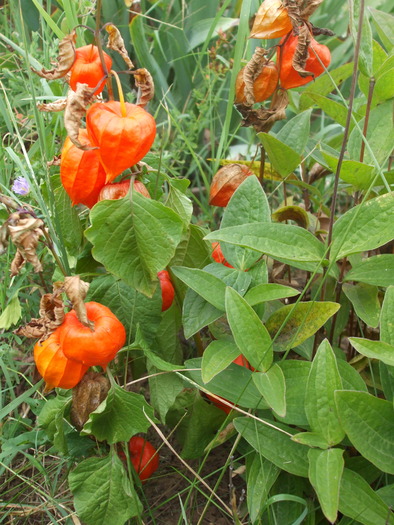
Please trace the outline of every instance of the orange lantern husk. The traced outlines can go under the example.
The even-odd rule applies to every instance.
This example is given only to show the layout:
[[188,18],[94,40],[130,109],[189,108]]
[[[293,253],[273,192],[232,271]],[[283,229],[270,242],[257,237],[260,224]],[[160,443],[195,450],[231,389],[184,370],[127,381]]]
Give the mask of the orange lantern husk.
[[[105,171],[100,162],[98,153],[96,149],[88,150],[83,150],[76,147],[67,136],[61,154],[60,173],[62,185],[69,196],[73,205],[81,203],[90,208],[97,202],[99,194],[105,184],[106,176]],[[86,129],[80,129],[78,137],[81,143],[90,143]]]
[[[117,183],[106,184],[101,190],[97,201],[106,200],[115,200],[123,198],[127,195],[130,187],[130,180],[128,180]],[[134,185],[133,183],[134,190],[146,197],[151,198],[148,190],[142,182],[138,180],[134,180]]]
[[248,176],[253,175],[253,173],[246,165],[238,164],[229,164],[220,169],[214,176],[211,182],[209,204],[221,207],[226,207],[233,194],[238,187]]
[[306,61],[304,69],[309,72],[313,73],[313,76],[302,77],[293,67],[293,59],[298,43],[298,36],[290,35],[287,40],[283,38],[278,46],[277,57],[277,62],[280,66],[280,71],[279,75],[281,88],[288,89],[299,87],[308,83],[323,73],[330,63],[331,57],[329,48],[323,44],[318,43],[315,39],[312,39],[308,49],[308,57]]
[[[94,45],[87,45],[76,49],[75,55],[75,59],[70,71],[71,74],[69,82],[71,88],[76,91],[77,83],[84,83],[93,88],[98,85],[101,79],[104,79],[94,93],[96,95],[102,92],[105,86],[105,80],[104,78],[105,72],[102,66],[98,48]],[[112,59],[107,53],[103,52],[104,61],[108,72],[112,69]]]
[[42,343],[37,342],[34,348],[34,359],[38,370],[40,374],[46,382],[46,390],[48,391],[55,387],[67,389],[75,387],[80,381],[87,371],[89,367],[80,362],[69,359],[63,353],[59,337],[59,330],[57,329],[51,336]]
[[[253,82],[253,92],[255,100],[255,103],[262,102],[270,97],[276,89],[279,78],[279,73],[276,65],[272,60],[265,65],[260,73]],[[245,93],[244,95],[245,85],[243,75],[245,68],[242,68],[237,76],[235,89],[236,91],[235,103],[240,104],[245,103]]]
[[74,309],[66,314],[63,322],[59,329],[60,344],[66,357],[79,361],[88,366],[101,366],[105,369],[110,361],[114,358],[117,352],[124,346],[126,339],[126,332],[123,325],[110,309],[100,303],[92,302],[85,303],[88,320],[91,322],[91,327],[86,326],[80,322]]
[[290,32],[293,28],[287,9],[282,4],[281,0],[264,0],[257,12],[251,31],[250,38],[263,39],[274,39],[285,35]]
[[175,291],[168,272],[169,271],[163,270],[157,273],[157,277],[158,276],[161,288],[162,296],[162,311],[167,310],[172,305],[175,295]]
[[99,148],[100,160],[107,174],[106,182],[112,182],[118,175],[138,162],[148,153],[154,141],[156,133],[156,124],[153,116],[139,106],[129,103],[121,103],[117,101],[111,101],[104,103],[95,103],[87,110],[86,117],[87,130],[92,144]]

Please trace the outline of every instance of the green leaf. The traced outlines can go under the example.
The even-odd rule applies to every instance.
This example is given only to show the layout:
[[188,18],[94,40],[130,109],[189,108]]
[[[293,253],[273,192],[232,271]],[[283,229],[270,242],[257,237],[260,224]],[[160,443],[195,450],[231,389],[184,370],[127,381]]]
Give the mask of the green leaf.
[[363,391],[368,392],[367,387],[364,381],[358,372],[346,361],[341,359],[337,359],[337,364],[339,373],[341,377],[343,388],[344,390],[348,390]]
[[392,226],[392,222],[394,219],[394,191],[375,198],[352,208],[339,218],[334,225],[333,232],[333,239],[330,257],[335,260],[341,259],[343,257],[355,253],[372,250],[386,244],[394,238],[394,232]]
[[345,80],[351,76],[353,72],[353,64],[352,62],[339,66],[339,67],[331,71],[329,75],[326,73],[315,79],[313,83],[310,83],[306,89],[302,93],[300,99],[300,110],[304,110],[312,106],[314,102],[310,95],[315,93],[322,95],[327,95],[333,91],[339,85]]
[[313,448],[328,449],[329,445],[324,437],[320,433],[314,432],[303,432],[293,435],[292,440],[296,442]]
[[273,364],[266,373],[257,372],[252,375],[253,381],[269,406],[281,417],[285,417],[286,413],[286,387],[285,378],[282,370],[277,364]]
[[308,93],[308,99],[310,100],[320,108],[330,117],[344,127],[346,123],[347,111],[346,107],[342,104],[333,100],[332,99],[317,93]]
[[[275,351],[286,351],[297,346],[314,334],[325,324],[327,320],[337,312],[341,305],[336,303],[325,301],[327,302],[301,302],[295,305],[287,305],[274,312],[266,322],[266,327],[268,331],[273,338],[277,335],[274,344]],[[282,326],[288,316],[289,316],[284,326]]]
[[307,381],[312,363],[305,361],[288,359],[278,363],[284,374],[286,386],[286,416],[279,420],[289,424],[303,427],[308,425],[308,421],[305,412],[305,396]]
[[11,299],[8,304],[3,311],[0,316],[0,329],[8,330],[12,325],[17,323],[21,317],[22,312],[20,303],[18,298],[18,294],[15,294]]
[[380,380],[385,397],[389,401],[394,401],[394,367],[387,365],[381,361],[379,363],[379,368]]
[[394,411],[392,403],[375,397],[365,392],[345,391],[338,391],[335,395],[339,417],[343,428],[354,446],[364,457],[384,472],[394,473]]
[[324,257],[324,246],[315,236],[305,229],[295,226],[279,223],[263,223],[230,227],[212,232],[205,237],[207,240],[225,242],[250,248],[273,257],[280,257],[297,261],[303,261],[320,262]]
[[250,288],[247,292],[244,297],[250,306],[254,306],[261,303],[289,297],[293,297],[299,295],[299,291],[291,287],[286,286],[273,283],[269,283],[267,284],[263,283]]
[[379,35],[385,47],[390,51],[394,45],[394,17],[387,12],[380,11],[369,6],[369,10],[372,16],[377,29]]
[[200,368],[201,368],[201,358],[186,360],[185,365],[188,370],[177,374],[193,380],[194,387],[197,385],[244,408],[268,408],[261,395],[255,386],[252,380],[252,372],[248,369],[233,363],[225,370],[216,375],[209,383],[205,383],[202,379]]
[[224,312],[225,309],[224,300],[226,285],[221,279],[206,271],[194,268],[180,267],[172,267],[172,270],[176,277],[184,282],[189,287],[197,293],[216,308]]
[[377,359],[390,366],[394,366],[394,346],[387,343],[362,338],[350,337],[349,340],[353,347],[361,354],[365,356],[373,359]]
[[38,417],[38,424],[40,428],[44,429],[51,441],[55,441],[56,437],[63,439],[64,437],[63,420],[65,412],[72,399],[68,396],[64,396],[59,395],[46,401]]
[[169,194],[168,198],[166,202],[166,206],[172,209],[182,218],[185,229],[189,225],[193,210],[193,205],[190,199],[181,191],[171,185]]
[[116,453],[112,451],[110,455],[102,458],[92,457],[83,461],[70,473],[68,478],[70,489],[74,496],[74,505],[79,518],[89,525],[122,525],[130,518],[139,514],[142,510],[142,506],[122,464]]
[[111,275],[106,275],[95,278],[90,285],[88,293],[87,300],[99,302],[109,308],[116,315],[126,328],[129,341],[134,341],[136,336],[138,325],[144,338],[149,344],[153,342],[161,321],[161,309],[162,299],[160,286],[158,286],[152,298],[150,298]]
[[370,257],[353,266],[351,270],[344,276],[344,281],[356,281],[378,286],[387,287],[394,284],[394,254],[382,254]]
[[276,136],[278,140],[290,147],[297,153],[302,156],[308,142],[310,134],[310,119],[312,110],[308,110],[300,113],[285,123]]
[[[266,223],[271,221],[271,213],[266,195],[257,177],[251,176],[246,178],[236,190],[225,209],[221,223],[221,229],[244,224],[261,223]],[[261,254],[255,251],[224,243],[220,246],[225,257],[230,264],[242,270],[248,269],[251,266],[260,258]]]
[[[372,36],[371,28],[367,17],[363,17],[362,34],[360,44],[359,67],[361,72],[369,77],[373,76]],[[358,36],[358,29],[361,12],[360,0],[352,0],[349,2],[350,12],[350,27],[353,38],[354,44],[356,44]]]
[[202,359],[202,379],[206,384],[213,379],[213,377],[227,368],[240,354],[239,348],[233,342],[226,340],[213,340],[204,351]]
[[349,517],[364,525],[394,525],[394,517],[390,509],[362,477],[354,471],[344,468],[340,487],[339,504],[339,511]]
[[380,311],[380,302],[378,296],[378,287],[364,283],[358,283],[354,285],[346,282],[343,286],[343,292],[352,304],[357,316],[369,326],[375,328],[379,325]]
[[[367,135],[366,136],[368,143],[378,163],[381,165],[386,161],[392,150],[392,146],[394,141],[394,132],[391,115],[392,107],[392,101],[387,101],[372,109],[369,115]],[[354,160],[359,160],[362,137],[358,128],[355,127],[349,136],[348,149],[350,158]],[[368,148],[365,149],[364,162],[367,164],[374,164],[374,160]],[[363,129],[365,117],[359,123],[359,127]]]
[[[297,476],[308,477],[308,467],[307,448],[291,440],[292,429],[283,424],[271,421],[265,422],[277,428],[273,428],[262,422],[246,417],[235,418],[233,422],[236,429],[249,444],[260,454],[283,470]],[[288,433],[283,433],[280,429],[281,429]]]
[[202,268],[211,262],[211,246],[203,238],[207,232],[200,227],[195,225],[189,225],[187,232],[183,234],[181,241],[178,245],[173,259],[170,261],[169,266],[183,266],[197,268]]
[[95,411],[91,413],[81,432],[88,435],[93,434],[100,442],[105,440],[110,444],[116,443],[122,441],[127,441],[134,435],[140,432],[146,432],[151,425],[145,416],[144,412],[152,419],[154,419],[153,410],[142,395],[126,391],[121,387],[113,384],[106,398]]
[[335,355],[327,339],[326,338],[319,346],[310,370],[305,397],[305,411],[312,431],[317,432],[324,436],[330,446],[336,445],[341,442],[345,434],[339,422],[334,396],[335,391],[342,389],[342,382],[337,367]]
[[137,192],[132,192],[132,201],[128,196],[122,199],[110,201],[102,201],[96,204],[91,212],[91,218],[92,226],[84,233],[93,246],[92,254],[94,258],[103,264],[108,271],[121,278],[129,285],[148,296],[152,296],[157,286],[157,273],[167,266],[174,254],[181,237],[183,225],[182,219],[172,210],[159,202],[144,197]]
[[258,136],[263,145],[272,166],[281,176],[286,176],[292,173],[299,165],[301,161],[301,155],[293,149],[268,133],[258,133]]
[[251,523],[255,523],[258,518],[267,499],[270,491],[280,472],[279,468],[271,462],[262,457],[255,452],[252,456],[252,460],[248,459],[246,468],[247,478],[247,503]]
[[389,344],[394,345],[394,321],[392,313],[394,310],[394,286],[389,286],[386,291],[382,306],[381,314],[380,327],[380,337],[382,341]]
[[[375,167],[353,160],[344,160],[342,163],[339,175],[341,179],[347,183],[352,185],[359,189],[364,190],[368,189],[375,175]],[[323,156],[331,170],[335,173],[337,169],[338,162],[338,158],[331,156],[326,153],[322,153]]]
[[54,192],[56,215],[61,231],[63,241],[68,251],[73,255],[77,255],[81,245],[83,234],[81,223],[76,208],[72,206],[70,198],[62,186],[60,186]]
[[267,330],[254,310],[234,289],[227,287],[226,292],[225,301],[227,318],[236,343],[240,351],[246,358],[250,362],[251,366],[264,372],[270,367],[273,359],[272,342]]
[[322,450],[310,449],[308,453],[309,465],[309,478],[312,485],[316,492],[323,512],[326,518],[332,523],[336,522],[338,511],[340,486],[342,474],[344,467],[344,463],[343,456],[344,450],[333,448],[326,450]]
[[[193,25],[191,33],[188,39],[189,41],[189,47],[184,51],[189,52],[205,42],[209,34],[211,34],[211,39],[217,37],[221,32],[225,32],[229,30],[229,29],[238,25],[238,19],[234,18],[220,17],[219,19],[213,18],[208,18],[199,20]],[[214,30],[212,33],[212,25],[215,24]]]

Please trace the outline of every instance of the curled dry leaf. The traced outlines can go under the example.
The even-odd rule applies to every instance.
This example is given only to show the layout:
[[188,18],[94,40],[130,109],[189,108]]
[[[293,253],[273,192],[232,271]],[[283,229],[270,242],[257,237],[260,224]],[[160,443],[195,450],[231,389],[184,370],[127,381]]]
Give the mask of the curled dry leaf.
[[86,150],[94,149],[89,143],[81,144],[78,139],[79,131],[81,125],[81,119],[85,116],[87,107],[93,101],[95,88],[91,88],[86,84],[77,83],[77,88],[75,92],[70,89],[67,96],[67,102],[64,115],[64,121],[67,132],[70,139],[75,146],[86,151]]
[[51,103],[37,103],[37,107],[40,111],[49,112],[59,112],[65,109],[66,107],[67,102],[67,98],[63,98]]
[[61,155],[55,155],[52,160],[47,162],[47,166],[49,167],[54,166],[60,166],[61,162]]
[[305,65],[307,61],[309,54],[309,47],[312,40],[312,35],[307,25],[303,24],[299,29],[298,39],[296,49],[294,54],[292,63],[293,67],[298,73],[301,77],[314,76],[314,74],[310,72],[305,70]]
[[253,85],[255,80],[262,70],[267,61],[266,58],[266,49],[257,47],[251,59],[245,67],[243,75],[243,79],[245,83],[244,93],[245,97],[245,105],[252,106],[255,102],[254,89]]
[[59,44],[59,53],[56,66],[50,70],[44,69],[44,68],[39,71],[31,67],[32,71],[41,77],[51,80],[61,78],[65,76],[71,68],[74,62],[75,56],[75,47],[77,35],[74,29],[70,34],[64,37]]
[[19,274],[19,270],[26,261],[32,264],[35,272],[41,272],[43,268],[41,263],[38,258],[36,252],[37,245],[40,237],[44,235],[42,230],[43,222],[42,220],[23,213],[12,213],[7,220],[8,232],[10,237],[17,249],[15,257],[11,264],[11,276]]
[[301,17],[305,20],[309,18],[320,5],[323,1],[324,0],[308,0],[303,3],[303,5],[301,11]]
[[8,230],[7,225],[5,222],[0,228],[0,255],[4,254],[7,251],[9,233]]
[[238,105],[237,108],[240,112],[243,118],[242,124],[240,125],[247,127],[252,125],[257,132],[268,132],[276,121],[281,120],[286,118],[286,113],[285,111],[288,104],[288,96],[286,90],[279,88],[274,92],[269,109],[263,108],[256,110],[246,106]]
[[86,326],[90,326],[90,322],[89,322],[84,301],[86,297],[89,287],[89,283],[82,281],[78,275],[64,278],[64,282],[63,289],[67,296],[69,300],[70,300],[78,318],[81,323]]
[[72,403],[70,414],[70,418],[73,425],[80,431],[89,418],[90,413],[94,411],[101,403],[105,399],[110,388],[110,384],[108,379],[102,375],[92,371],[88,371],[77,386],[73,388]]
[[133,69],[134,65],[131,60],[124,45],[124,41],[122,37],[120,32],[116,26],[110,23],[105,25],[106,32],[107,31],[109,36],[108,40],[107,47],[119,53],[122,57],[126,63],[129,69]]
[[148,70],[144,68],[136,69],[132,74],[134,74],[135,84],[139,91],[137,105],[143,107],[145,107],[149,101],[153,98],[154,94],[154,84],[153,79],[151,75]]
[[30,338],[36,338],[42,341],[46,340],[62,323],[64,318],[64,305],[60,295],[62,290],[59,288],[55,288],[53,294],[45,294],[41,297],[39,313],[41,317],[31,319],[31,321],[24,326],[17,329],[14,333]]
[[294,30],[298,33],[298,28],[302,23],[302,18],[300,8],[301,8],[302,0],[282,0],[282,4],[286,9],[292,25]]

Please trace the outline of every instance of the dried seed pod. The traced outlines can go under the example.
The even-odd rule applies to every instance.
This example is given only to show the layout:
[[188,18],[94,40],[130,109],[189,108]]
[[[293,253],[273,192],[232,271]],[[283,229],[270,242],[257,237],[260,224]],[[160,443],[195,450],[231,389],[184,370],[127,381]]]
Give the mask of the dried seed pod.
[[70,414],[70,418],[73,425],[80,431],[89,418],[90,413],[94,411],[101,403],[105,399],[110,388],[110,384],[108,379],[102,375],[92,371],[88,371],[73,390],[72,399],[72,404]]
[[251,32],[251,38],[266,39],[273,39],[284,35],[288,33],[293,29],[293,25],[286,9],[280,0],[265,0],[260,6],[256,15]]
[[221,207],[226,207],[231,197],[240,184],[249,176],[254,174],[246,165],[236,164],[227,165],[220,169],[214,176],[211,184],[209,204]]

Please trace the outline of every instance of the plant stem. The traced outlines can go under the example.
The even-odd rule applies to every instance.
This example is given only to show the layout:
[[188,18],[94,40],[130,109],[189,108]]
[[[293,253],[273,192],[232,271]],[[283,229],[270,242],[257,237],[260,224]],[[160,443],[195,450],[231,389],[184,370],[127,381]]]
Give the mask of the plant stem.
[[118,75],[115,71],[111,70],[111,73],[115,78],[118,89],[118,92],[121,110],[122,117],[125,118],[127,114],[124,97],[122,88],[120,80]]
[[[360,0],[360,13],[357,36],[354,55],[354,66],[350,93],[348,110],[343,139],[334,181],[333,198],[332,198],[329,228],[327,242],[329,249],[328,248],[327,259],[330,255],[330,247],[332,239],[332,235],[336,206],[339,181],[339,176],[346,149],[349,134],[356,88],[357,84],[358,62],[360,51],[361,39],[364,15],[364,0]],[[326,282],[324,282],[321,297],[324,301],[326,285]],[[326,277],[324,273],[323,278]]]

